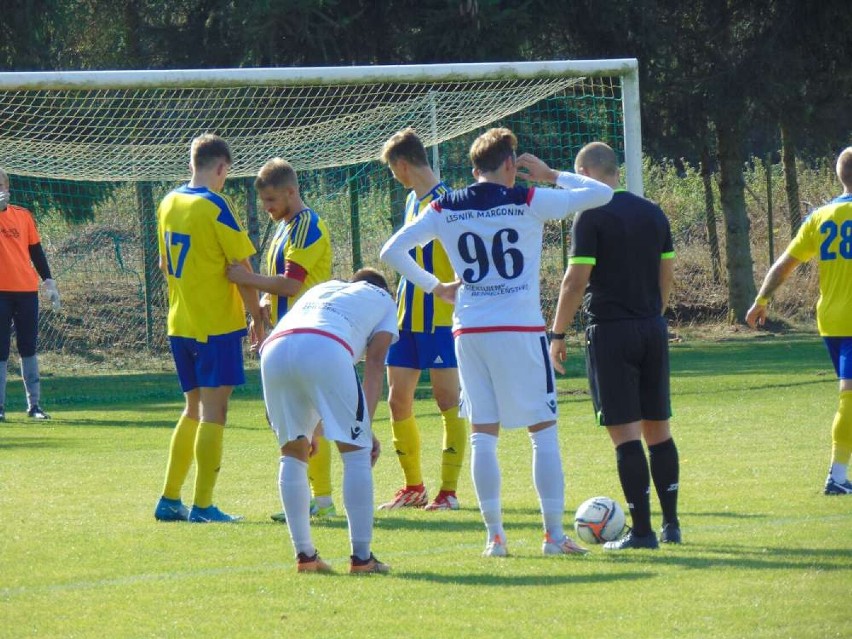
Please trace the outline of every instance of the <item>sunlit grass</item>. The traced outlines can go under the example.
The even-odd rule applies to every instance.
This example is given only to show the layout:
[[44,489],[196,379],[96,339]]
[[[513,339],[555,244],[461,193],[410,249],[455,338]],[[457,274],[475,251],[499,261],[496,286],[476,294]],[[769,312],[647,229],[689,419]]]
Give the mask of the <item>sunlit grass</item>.
[[[503,432],[500,444],[506,525],[511,557],[501,561],[480,558],[485,536],[466,469],[460,483],[461,512],[377,514],[374,551],[395,568],[392,576],[355,578],[346,574],[348,548],[345,518],[314,527],[315,543],[341,574],[326,577],[296,575],[287,528],[268,519],[278,507],[276,445],[265,424],[256,371],[232,403],[217,501],[225,510],[247,515],[247,522],[230,527],[156,523],[151,515],[161,484],[170,431],[182,405],[172,374],[84,376],[46,368],[44,401],[55,417],[50,423],[32,423],[23,415],[20,379],[9,379],[8,422],[0,426],[0,637],[184,637],[188,636],[409,637],[631,636],[636,637],[842,637],[848,630],[846,601],[852,572],[852,545],[848,538],[852,501],[820,494],[828,459],[830,421],[836,405],[836,384],[818,338],[807,336],[712,343],[687,342],[673,347],[674,428],[681,457],[682,546],[613,556],[595,546],[588,557],[542,557],[540,523],[530,470],[530,445],[524,432]],[[571,377],[561,381],[560,425],[569,512],[587,497],[604,493],[622,500],[609,439],[594,424],[576,347],[570,362]],[[430,399],[418,401],[427,485],[434,493],[439,478],[439,414]],[[376,501],[389,497],[402,481],[392,454],[386,408],[382,405],[375,426],[387,450],[376,469]],[[336,500],[340,509],[339,460],[335,458]]]

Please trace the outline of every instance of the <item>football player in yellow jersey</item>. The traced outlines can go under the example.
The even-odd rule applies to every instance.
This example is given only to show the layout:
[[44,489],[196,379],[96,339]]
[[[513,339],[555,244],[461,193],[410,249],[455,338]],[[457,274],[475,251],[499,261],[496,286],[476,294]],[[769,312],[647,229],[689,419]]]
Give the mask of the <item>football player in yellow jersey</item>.
[[817,323],[819,332],[823,337],[839,380],[839,404],[832,426],[832,459],[824,490],[825,495],[852,495],[852,484],[848,476],[848,467],[852,453],[852,147],[847,147],[839,155],[836,166],[836,173],[844,189],[843,194],[814,212],[804,221],[797,234],[784,253],[769,270],[754,303],[747,313],[746,320],[751,327],[764,323],[770,297],[798,265],[814,257],[818,257],[820,295],[817,305]]
[[[272,158],[258,172],[255,185],[264,208],[272,220],[279,223],[266,257],[266,274],[253,273],[238,264],[229,267],[228,278],[235,283],[251,286],[263,292],[261,307],[266,322],[274,326],[303,294],[315,285],[331,279],[332,253],[329,234],[325,222],[302,200],[296,172],[288,162],[280,158]],[[331,467],[331,448],[325,437],[315,436],[316,450],[309,460],[308,474],[312,492],[311,513],[314,518],[325,518],[337,515],[332,498]],[[276,521],[285,521],[284,512],[271,516]]]
[[[187,520],[198,523],[233,522],[243,518],[224,513],[213,504],[213,492],[221,465],[223,435],[229,399],[234,386],[245,383],[241,338],[246,335],[245,307],[252,314],[251,342],[257,348],[265,335],[257,294],[252,288],[235,286],[226,278],[226,267],[234,261],[251,268],[248,258],[256,252],[247,234],[235,216],[233,204],[221,191],[231,165],[231,155],[227,143],[217,135],[205,134],[192,140],[190,166],[192,173],[191,181],[168,194],[158,208],[158,240],[161,268],[167,280],[169,296],[168,333],[179,380],[187,402],[172,436],[163,494],[155,509],[155,518],[161,521]],[[194,457],[197,464],[193,508],[189,511],[180,500],[180,492]]]
[[[452,333],[452,306],[432,294],[428,294],[403,278],[400,282],[397,297],[400,340],[390,347],[388,354],[389,405],[394,445],[407,483],[387,502],[380,509],[395,509],[405,507],[424,507],[428,510],[455,510],[459,508],[456,491],[466,445],[467,427],[465,420],[459,416],[459,379]],[[384,145],[381,158],[389,167],[395,179],[411,191],[407,197],[404,223],[416,218],[429,203],[450,190],[435,174],[429,165],[425,147],[413,129],[407,128],[393,135]],[[413,410],[415,391],[423,369],[428,369],[434,397],[442,416],[444,430],[440,492],[430,504],[422,476],[420,435]],[[420,265],[444,282],[457,279],[445,251],[439,242],[433,241],[425,246],[412,249],[413,257]]]

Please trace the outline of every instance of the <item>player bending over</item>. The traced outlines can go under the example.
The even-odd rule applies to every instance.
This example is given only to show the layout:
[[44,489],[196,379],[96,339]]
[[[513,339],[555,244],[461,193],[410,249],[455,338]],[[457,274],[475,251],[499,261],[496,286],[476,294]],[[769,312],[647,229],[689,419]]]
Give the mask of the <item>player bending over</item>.
[[[372,432],[371,423],[383,386],[384,363],[389,345],[397,339],[396,308],[384,277],[374,269],[360,269],[349,282],[331,281],[317,285],[308,291],[279,322],[261,349],[261,370],[265,403],[271,426],[278,438],[281,452],[279,487],[288,527],[296,554],[298,572],[330,572],[332,567],[320,558],[311,538],[310,521],[310,494],[307,475],[309,453],[318,421],[322,420],[325,438],[336,442],[343,461],[343,498],[348,521],[351,545],[350,573],[386,573],[391,569],[375,557],[371,550],[373,522],[373,489],[372,466],[379,455],[379,444]],[[365,359],[363,387],[353,366],[363,355]]]

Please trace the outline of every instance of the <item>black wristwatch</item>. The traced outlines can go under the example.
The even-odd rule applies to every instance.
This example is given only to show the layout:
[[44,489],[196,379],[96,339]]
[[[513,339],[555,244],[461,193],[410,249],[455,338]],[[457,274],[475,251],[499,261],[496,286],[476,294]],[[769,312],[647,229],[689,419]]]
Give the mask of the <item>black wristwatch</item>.
[[549,341],[560,340],[564,340],[566,335],[564,332],[558,333],[551,331],[547,331],[547,336]]

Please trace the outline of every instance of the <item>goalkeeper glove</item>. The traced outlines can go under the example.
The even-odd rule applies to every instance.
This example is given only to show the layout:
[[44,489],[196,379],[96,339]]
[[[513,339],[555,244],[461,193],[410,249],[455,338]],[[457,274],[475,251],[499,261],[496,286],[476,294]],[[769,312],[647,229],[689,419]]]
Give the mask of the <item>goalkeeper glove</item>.
[[61,304],[60,295],[55,280],[51,279],[46,279],[44,282],[45,288],[54,311],[60,310]]
[[6,209],[9,203],[10,199],[10,193],[7,191],[0,191],[0,212]]

